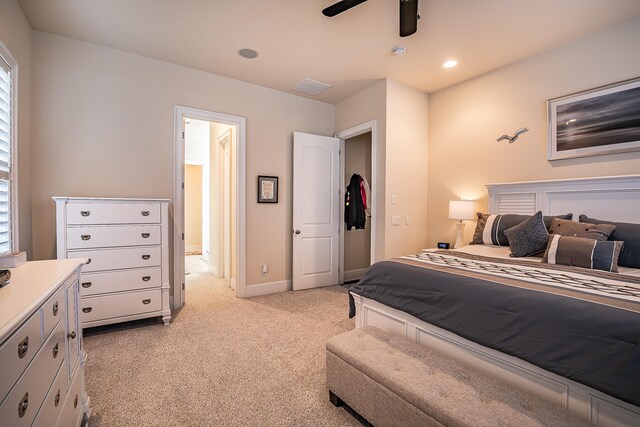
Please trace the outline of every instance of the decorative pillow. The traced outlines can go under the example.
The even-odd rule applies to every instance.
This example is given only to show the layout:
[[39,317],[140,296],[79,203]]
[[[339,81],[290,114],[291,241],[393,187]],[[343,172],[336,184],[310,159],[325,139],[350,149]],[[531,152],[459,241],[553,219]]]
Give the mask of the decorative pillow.
[[604,241],[579,237],[565,236],[557,234],[551,234],[549,237],[549,242],[542,261],[551,264],[560,264],[614,272],[618,272],[618,265],[617,263],[623,242],[619,241]]
[[524,257],[534,255],[545,250],[548,242],[548,238],[549,234],[543,220],[542,212],[539,211],[528,219],[515,226],[503,231],[508,241],[511,251],[511,255],[517,257]]
[[[510,214],[496,215],[492,215],[478,212],[476,215],[478,217],[475,231],[471,244],[483,244],[507,246],[509,243],[504,233],[504,231],[521,223],[532,216],[526,215]],[[574,214],[570,213],[569,214],[556,216],[544,216],[543,219],[546,228],[549,229],[553,218],[558,218],[571,220]]]
[[586,238],[606,241],[616,228],[616,226],[611,224],[597,224],[564,220],[555,218],[551,223],[549,231],[552,234],[558,234],[564,236],[569,236]]
[[617,222],[606,221],[590,218],[585,215],[580,215],[579,220],[586,223],[600,224],[604,223],[614,225],[616,226],[615,231],[609,236],[609,240],[624,241],[624,245],[621,251],[618,262],[620,266],[635,268],[640,268],[640,224]]

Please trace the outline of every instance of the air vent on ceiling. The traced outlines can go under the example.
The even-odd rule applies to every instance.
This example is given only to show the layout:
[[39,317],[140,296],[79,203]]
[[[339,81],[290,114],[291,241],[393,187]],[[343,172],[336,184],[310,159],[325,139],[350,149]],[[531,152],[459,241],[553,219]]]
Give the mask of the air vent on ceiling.
[[306,94],[315,96],[325,91],[331,87],[331,85],[311,79],[306,78],[291,88],[295,91]]

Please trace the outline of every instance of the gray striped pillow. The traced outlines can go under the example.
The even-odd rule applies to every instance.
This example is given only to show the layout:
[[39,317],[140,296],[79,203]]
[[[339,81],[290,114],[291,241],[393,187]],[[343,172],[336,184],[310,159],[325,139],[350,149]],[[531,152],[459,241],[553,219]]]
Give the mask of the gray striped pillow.
[[620,241],[602,241],[580,237],[564,236],[557,234],[550,234],[548,245],[542,261],[551,264],[560,264],[607,271],[612,272],[618,272],[618,267],[617,263],[621,248],[624,242]]
[[[470,244],[481,244],[505,246],[509,246],[509,242],[504,231],[525,221],[532,217],[528,215],[512,214],[492,215],[478,212],[476,215],[478,217],[473,238]],[[543,221],[548,231],[553,218],[571,220],[574,214],[570,213],[565,215],[547,216],[543,216]]]

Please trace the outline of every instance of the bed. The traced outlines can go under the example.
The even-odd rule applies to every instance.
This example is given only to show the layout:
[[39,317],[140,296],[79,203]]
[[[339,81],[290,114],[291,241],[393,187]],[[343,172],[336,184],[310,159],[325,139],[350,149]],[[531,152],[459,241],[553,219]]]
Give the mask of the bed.
[[[621,268],[619,273],[597,272],[569,267],[540,264],[540,258],[509,258],[509,247],[473,245],[454,251],[431,251],[374,264],[350,293],[350,313],[356,316],[356,327],[372,325],[405,337],[560,405],[598,425],[640,425],[640,268]],[[569,212],[624,222],[640,223],[640,176],[631,176],[500,184],[489,185],[489,213],[513,213],[532,214],[538,210],[550,215]]]

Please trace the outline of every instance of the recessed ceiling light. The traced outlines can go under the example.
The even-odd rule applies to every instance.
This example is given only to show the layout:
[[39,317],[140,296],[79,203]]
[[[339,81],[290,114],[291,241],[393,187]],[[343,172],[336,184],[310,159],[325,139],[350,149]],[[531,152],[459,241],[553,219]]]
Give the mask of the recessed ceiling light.
[[443,63],[443,67],[446,68],[451,68],[457,66],[458,62],[454,60],[447,60],[447,61]]
[[255,58],[258,56],[258,52],[252,49],[247,48],[243,48],[238,51],[238,54],[244,58],[251,59]]

